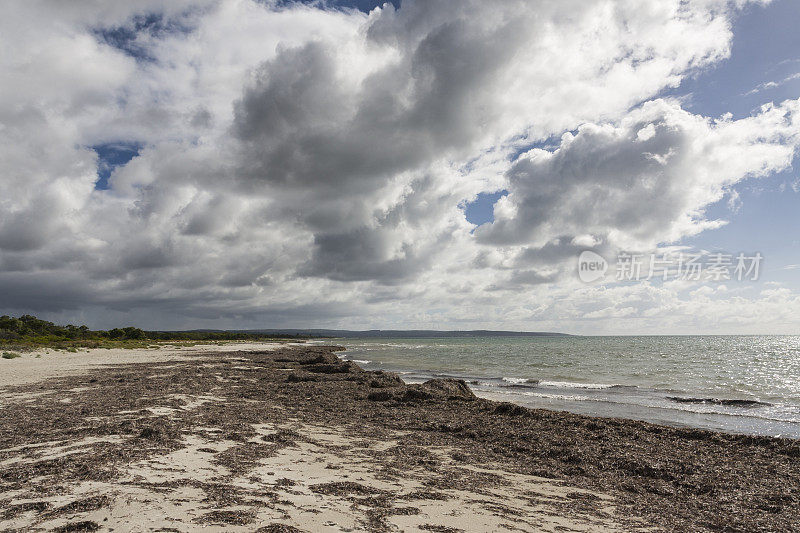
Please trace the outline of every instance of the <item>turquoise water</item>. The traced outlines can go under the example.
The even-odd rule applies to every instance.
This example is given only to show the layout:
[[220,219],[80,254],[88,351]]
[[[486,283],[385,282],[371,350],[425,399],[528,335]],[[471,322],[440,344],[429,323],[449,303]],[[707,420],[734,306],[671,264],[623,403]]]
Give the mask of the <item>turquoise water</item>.
[[414,339],[342,339],[335,341],[348,347],[341,357],[360,362],[366,369],[381,369],[400,372],[407,382],[418,382],[435,377],[455,377],[465,379],[479,396],[518,403],[526,406],[561,410],[590,415],[631,418],[667,424],[744,433],[800,437],[800,336],[599,336],[595,337],[505,337]]

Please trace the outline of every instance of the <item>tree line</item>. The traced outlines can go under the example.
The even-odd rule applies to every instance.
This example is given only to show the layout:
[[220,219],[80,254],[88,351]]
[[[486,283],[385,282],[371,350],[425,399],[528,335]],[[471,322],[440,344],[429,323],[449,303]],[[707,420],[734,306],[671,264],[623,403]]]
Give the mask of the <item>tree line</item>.
[[152,340],[157,341],[168,340],[212,341],[231,340],[261,340],[267,338],[293,338],[297,335],[265,334],[222,331],[148,331],[131,326],[106,330],[92,330],[85,325],[57,325],[52,322],[43,320],[31,315],[24,315],[17,317],[2,315],[0,319],[0,341],[28,341],[47,340],[51,341],[116,340]]

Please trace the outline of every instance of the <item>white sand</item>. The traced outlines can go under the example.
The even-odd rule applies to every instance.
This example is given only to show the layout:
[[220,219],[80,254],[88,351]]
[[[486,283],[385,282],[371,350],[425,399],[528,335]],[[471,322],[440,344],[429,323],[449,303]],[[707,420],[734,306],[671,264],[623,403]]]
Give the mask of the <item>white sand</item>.
[[[324,483],[347,482],[397,498],[396,506],[414,511],[387,517],[386,525],[394,531],[419,531],[438,527],[473,532],[509,531],[574,532],[625,531],[624,527],[613,520],[614,502],[609,496],[597,493],[603,513],[564,510],[572,504],[571,495],[590,492],[558,481],[504,471],[494,464],[477,467],[456,462],[450,456],[452,450],[438,447],[428,448],[442,460],[438,472],[421,466],[404,472],[401,479],[388,479],[381,475],[380,455],[402,449],[402,433],[383,441],[352,438],[341,428],[289,424],[281,427],[299,432],[302,440],[261,461],[256,467],[243,475],[232,476],[228,469],[214,462],[214,455],[240,444],[235,442],[205,438],[197,434],[185,436],[185,448],[129,465],[122,477],[108,482],[82,482],[71,486],[69,492],[45,499],[55,508],[87,497],[103,495],[112,497],[110,505],[99,510],[41,520],[32,512],[0,523],[0,527],[52,529],[77,520],[90,520],[121,531],[251,531],[270,524],[284,524],[310,532],[324,531],[339,532],[366,531],[369,506],[362,506],[349,494],[320,494],[314,487]],[[256,512],[252,522],[246,525],[204,523],[203,516],[212,511],[232,511],[245,508],[238,506],[219,507],[205,499],[205,493],[195,483],[222,480],[249,493]],[[447,500],[427,499],[420,491],[429,490],[426,483],[451,469],[468,470],[487,476],[498,476],[504,480],[500,486],[492,484],[477,492],[465,488],[438,489],[447,496]],[[39,461],[44,456],[65,455],[86,442],[73,442],[68,447],[59,442],[25,451]],[[173,490],[155,492],[145,487],[150,483],[177,483]],[[278,430],[279,426],[261,425],[255,428],[259,435],[252,442]]]
[[122,364],[162,362],[191,359],[208,353],[236,351],[272,350],[286,344],[278,343],[228,342],[229,343],[186,346],[165,344],[155,348],[125,349],[120,348],[106,349],[80,349],[77,353],[48,349],[41,349],[24,354],[14,359],[0,359],[0,388],[13,385],[28,384],[50,378],[85,373],[98,367]]

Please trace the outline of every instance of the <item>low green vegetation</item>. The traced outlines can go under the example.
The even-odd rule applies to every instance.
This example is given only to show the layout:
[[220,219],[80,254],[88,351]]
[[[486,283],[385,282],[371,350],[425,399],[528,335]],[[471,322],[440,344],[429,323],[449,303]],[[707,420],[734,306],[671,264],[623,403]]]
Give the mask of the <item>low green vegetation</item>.
[[[132,326],[107,330],[91,330],[85,325],[78,326],[72,325],[61,326],[30,315],[13,317],[0,315],[0,348],[24,351],[44,347],[77,352],[78,348],[156,348],[164,343],[177,344],[215,343],[233,341],[255,341],[297,339],[291,335],[265,335],[252,333],[221,331],[148,331]],[[9,359],[20,355],[5,351],[1,357]]]
[[12,359],[16,358],[21,357],[21,355],[16,353],[10,352],[3,352],[2,354],[2,358],[5,359]]

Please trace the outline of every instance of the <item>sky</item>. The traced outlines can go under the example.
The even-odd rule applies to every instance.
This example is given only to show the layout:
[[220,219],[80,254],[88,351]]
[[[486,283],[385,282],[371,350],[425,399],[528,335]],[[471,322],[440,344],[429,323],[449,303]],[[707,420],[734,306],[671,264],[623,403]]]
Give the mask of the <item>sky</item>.
[[[800,41],[800,4],[794,0],[463,0],[413,1],[143,0],[127,2],[19,0],[0,7],[0,315],[30,313],[54,321],[108,328],[131,324],[150,329],[220,328],[494,329],[596,334],[800,334]],[[580,258],[592,257],[604,269],[591,281]],[[693,257],[703,275],[693,276],[683,266]]]

